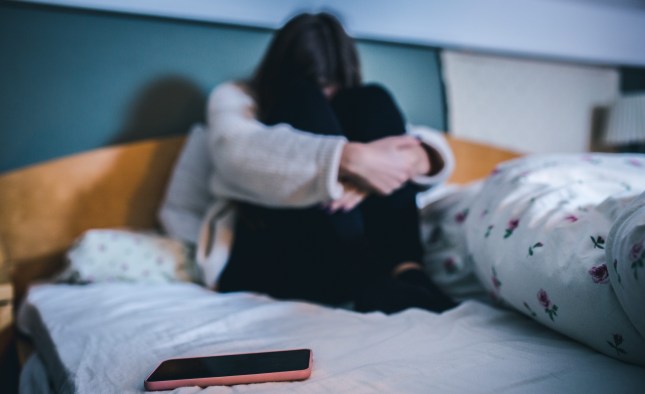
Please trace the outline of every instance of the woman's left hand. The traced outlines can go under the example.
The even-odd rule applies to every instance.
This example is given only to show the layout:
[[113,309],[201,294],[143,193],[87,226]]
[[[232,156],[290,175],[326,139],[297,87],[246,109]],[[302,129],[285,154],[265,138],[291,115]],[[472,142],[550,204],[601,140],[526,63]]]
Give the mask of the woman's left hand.
[[366,198],[369,193],[349,183],[343,183],[344,190],[342,196],[339,198],[330,202],[327,207],[330,212],[334,212],[341,211],[347,212],[353,209],[357,206]]

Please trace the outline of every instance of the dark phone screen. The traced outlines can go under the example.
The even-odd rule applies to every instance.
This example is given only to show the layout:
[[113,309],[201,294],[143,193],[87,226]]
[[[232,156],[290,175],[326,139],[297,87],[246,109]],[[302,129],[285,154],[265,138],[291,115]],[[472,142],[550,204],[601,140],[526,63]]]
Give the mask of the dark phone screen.
[[256,374],[289,371],[303,370],[309,367],[311,350],[307,349],[256,353],[220,356],[202,357],[183,359],[173,359],[164,361],[147,380],[151,382],[228,376]]

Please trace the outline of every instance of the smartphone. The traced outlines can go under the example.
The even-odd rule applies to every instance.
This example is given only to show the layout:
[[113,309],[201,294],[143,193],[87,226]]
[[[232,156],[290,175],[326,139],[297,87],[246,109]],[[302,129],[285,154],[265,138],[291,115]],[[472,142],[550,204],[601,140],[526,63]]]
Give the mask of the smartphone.
[[186,386],[195,386],[230,385],[282,381],[291,381],[307,379],[311,373],[313,359],[311,349],[295,349],[254,353],[235,354],[199,357],[169,359],[160,363],[144,382],[145,390],[168,390]]

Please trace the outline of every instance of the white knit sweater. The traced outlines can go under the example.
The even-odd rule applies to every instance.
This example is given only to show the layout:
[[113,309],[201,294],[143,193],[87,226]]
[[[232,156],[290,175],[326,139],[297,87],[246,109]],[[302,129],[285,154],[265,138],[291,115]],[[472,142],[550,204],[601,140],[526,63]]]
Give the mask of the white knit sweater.
[[[198,262],[203,270],[205,284],[210,285],[215,283],[226,263],[233,240],[234,206],[231,202],[236,200],[274,207],[303,207],[332,200],[341,196],[343,191],[342,186],[338,181],[340,157],[346,138],[339,136],[325,136],[298,130],[286,124],[270,126],[264,125],[255,118],[255,103],[252,97],[236,84],[226,83],[215,88],[209,97],[207,109],[208,137],[208,150],[213,163],[213,171],[210,181],[210,188],[215,197],[215,202],[204,219],[198,244]],[[409,127],[409,133],[417,136],[426,144],[430,145],[444,157],[444,168],[432,176],[419,176],[413,180],[419,184],[429,186],[445,181],[454,169],[454,157],[442,134],[425,127]]]
[[269,206],[305,206],[340,197],[342,189],[337,180],[340,155],[346,140],[343,136],[324,136],[298,131],[286,124],[267,126],[255,119],[255,104],[252,98],[235,84],[227,83],[217,87],[209,97],[207,117],[209,133],[209,149],[215,170],[211,180],[211,187],[215,196],[236,200],[242,200]]

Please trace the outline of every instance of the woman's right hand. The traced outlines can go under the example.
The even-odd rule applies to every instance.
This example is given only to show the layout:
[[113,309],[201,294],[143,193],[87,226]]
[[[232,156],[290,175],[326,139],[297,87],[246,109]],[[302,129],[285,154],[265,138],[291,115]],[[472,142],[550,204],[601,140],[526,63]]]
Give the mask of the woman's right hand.
[[339,175],[341,181],[353,183],[360,189],[366,189],[384,195],[388,195],[400,187],[417,173],[418,164],[411,160],[410,148],[419,147],[421,143],[416,138],[407,135],[401,136],[386,137],[369,143],[361,143],[349,142],[344,146],[341,156]]

